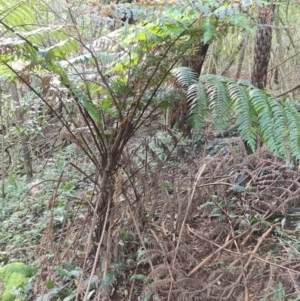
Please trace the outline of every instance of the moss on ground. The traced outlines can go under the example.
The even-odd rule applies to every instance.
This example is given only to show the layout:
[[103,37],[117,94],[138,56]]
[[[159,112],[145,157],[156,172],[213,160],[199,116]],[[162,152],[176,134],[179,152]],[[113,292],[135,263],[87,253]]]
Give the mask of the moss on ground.
[[22,289],[26,288],[28,282],[28,278],[32,276],[34,272],[34,270],[23,263],[19,262],[14,262],[6,265],[0,268],[0,301],[21,301],[22,299],[14,294],[14,290],[21,288]]

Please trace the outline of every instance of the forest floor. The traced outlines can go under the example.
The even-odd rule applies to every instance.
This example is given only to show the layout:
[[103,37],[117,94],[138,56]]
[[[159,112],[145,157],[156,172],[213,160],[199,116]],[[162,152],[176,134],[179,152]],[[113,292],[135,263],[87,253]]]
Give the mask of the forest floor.
[[5,204],[0,235],[0,252],[7,255],[3,264],[9,261],[22,261],[35,267],[37,271],[24,300],[84,300],[84,294],[88,300],[286,300],[300,300],[300,241],[300,178],[297,166],[286,163],[272,155],[263,147],[254,154],[248,154],[239,137],[223,137],[206,129],[197,139],[180,139],[179,133],[151,127],[140,131],[124,154],[115,189],[116,193],[115,202],[110,214],[110,227],[105,236],[99,257],[97,257],[97,245],[91,236],[94,197],[97,193],[91,179],[94,175],[94,170],[79,149],[73,145],[57,149],[52,153],[47,152],[47,159],[38,159],[34,181],[27,183],[22,175],[11,171],[6,180],[6,199],[11,200]]

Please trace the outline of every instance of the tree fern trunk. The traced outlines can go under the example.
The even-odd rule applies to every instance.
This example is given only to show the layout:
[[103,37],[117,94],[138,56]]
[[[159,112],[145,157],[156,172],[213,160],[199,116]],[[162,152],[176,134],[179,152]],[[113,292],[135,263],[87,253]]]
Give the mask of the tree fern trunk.
[[99,204],[97,210],[98,221],[97,222],[97,226],[95,230],[95,234],[96,242],[99,243],[102,233],[102,231],[107,231],[109,226],[109,220],[105,221],[106,211],[111,209],[113,206],[113,197],[115,190],[115,183],[114,172],[115,168],[110,168],[112,169],[106,169],[103,174],[100,183],[101,190],[101,194],[99,200]]
[[189,59],[183,62],[182,66],[188,67],[192,69],[200,76],[205,58],[209,47],[209,44],[207,44],[199,43],[196,47],[196,52],[193,56],[192,54]]
[[254,54],[254,63],[251,80],[252,80],[252,84],[261,89],[266,86],[267,78],[267,72],[270,56],[271,45],[272,39],[272,29],[270,25],[272,25],[273,18],[274,12],[274,8],[273,1],[271,0],[269,5],[261,7],[259,11],[258,22],[258,28],[256,34]]

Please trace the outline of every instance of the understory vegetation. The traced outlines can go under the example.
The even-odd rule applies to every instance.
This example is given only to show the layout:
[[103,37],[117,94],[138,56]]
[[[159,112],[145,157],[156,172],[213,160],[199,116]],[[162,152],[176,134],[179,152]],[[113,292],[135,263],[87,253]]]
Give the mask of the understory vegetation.
[[0,301],[146,300],[233,300],[300,300],[300,240],[300,181],[299,170],[300,148],[300,123],[298,83],[293,81],[299,67],[297,30],[291,24],[297,24],[300,5],[292,1],[276,3],[272,1],[151,1],[112,3],[84,1],[0,1],[0,135],[1,153]]

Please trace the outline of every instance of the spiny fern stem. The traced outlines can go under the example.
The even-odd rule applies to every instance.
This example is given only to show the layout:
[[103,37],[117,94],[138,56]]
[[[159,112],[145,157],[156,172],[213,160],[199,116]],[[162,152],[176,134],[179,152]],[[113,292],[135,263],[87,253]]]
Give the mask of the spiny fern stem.
[[[107,152],[109,145],[104,133],[103,129],[100,134],[99,124],[101,124],[101,120],[99,116],[98,112],[91,100],[88,99],[78,88],[74,87],[70,81],[65,71],[61,68],[53,63],[51,69],[55,70],[55,71],[60,77],[62,84],[65,86],[76,101],[79,110],[81,115],[84,119],[87,125],[100,154],[104,154]],[[100,146],[97,139],[93,130],[91,129],[90,122],[91,122],[100,140]],[[89,146],[87,142],[85,142],[90,154],[93,153]],[[80,104],[82,104],[86,111],[84,113]],[[93,160],[94,164],[99,168],[98,164]],[[87,119],[86,114],[89,117],[90,123]],[[84,137],[81,138],[85,141]]]
[[[95,54],[86,44],[81,41],[81,39],[77,39],[78,42],[80,42],[84,49],[88,51],[88,52],[91,56],[95,65],[97,72],[105,86],[107,91],[109,92],[109,94],[111,97],[115,107],[116,107],[119,115],[120,120],[124,119],[123,118],[123,116],[121,108],[120,108],[115,96],[108,82],[107,83],[107,79],[101,70],[98,60],[95,55]],[[76,41],[76,38],[75,39]]]
[[[134,131],[133,133],[137,131],[140,127],[143,124],[141,123],[139,124],[140,121],[142,117],[143,117],[146,110],[149,106],[157,92],[162,85],[166,78],[174,67],[176,65],[177,61],[174,61],[169,68],[161,78],[159,83],[156,86],[146,105],[143,109],[141,114],[139,116],[134,125]],[[154,107],[153,112],[157,109],[157,106]],[[148,115],[152,115],[151,113]]]

